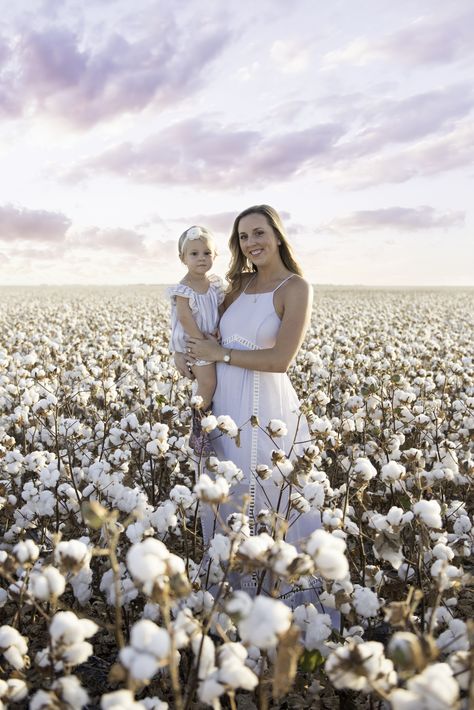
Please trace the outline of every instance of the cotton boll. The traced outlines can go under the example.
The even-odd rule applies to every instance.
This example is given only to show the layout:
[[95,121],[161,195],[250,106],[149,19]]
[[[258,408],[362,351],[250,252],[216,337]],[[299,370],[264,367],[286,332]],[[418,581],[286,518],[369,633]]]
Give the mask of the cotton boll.
[[76,573],[90,561],[90,552],[86,544],[78,540],[70,540],[68,541],[60,541],[55,548],[54,553],[54,560],[61,570]]
[[52,688],[57,696],[66,706],[72,710],[80,710],[88,703],[89,699],[87,691],[82,687],[78,677],[71,675],[59,679],[53,684]]
[[414,514],[424,523],[431,528],[438,529],[442,529],[441,508],[438,502],[434,500],[429,501],[427,500],[421,500],[414,504],[413,509]]
[[293,617],[295,624],[302,630],[304,647],[309,651],[317,649],[325,656],[328,654],[329,650],[324,642],[328,639],[332,632],[332,625],[330,616],[317,611],[313,604],[299,605],[293,612]]
[[258,685],[259,679],[252,670],[245,665],[247,659],[248,653],[243,644],[230,642],[221,645],[218,652],[219,668],[218,677],[220,682],[235,689],[240,688],[251,691]]
[[201,474],[198,481],[194,487],[194,491],[198,499],[206,503],[217,504],[224,502],[227,498],[229,493],[229,485],[223,476],[219,476],[214,481],[206,474]]
[[356,613],[364,618],[369,618],[377,616],[381,603],[375,593],[367,587],[362,587],[355,584],[353,598],[353,605]]
[[27,651],[28,650],[26,637],[21,636],[17,630],[7,624],[0,627],[0,651],[13,668],[20,670],[24,668]]
[[42,601],[48,601],[57,598],[63,594],[65,590],[66,582],[62,574],[54,566],[47,566],[37,571],[33,571],[29,580],[29,590],[33,597]]
[[306,542],[306,550],[313,560],[315,564],[317,572],[327,579],[342,579],[349,573],[349,566],[345,555],[346,545],[344,541],[332,534],[320,529],[310,535]]
[[14,546],[12,552],[20,564],[33,563],[38,559],[39,555],[39,547],[30,539],[23,541]]
[[384,646],[380,643],[371,641],[360,643],[350,640],[347,644],[330,654],[326,662],[325,671],[336,688],[345,688],[366,693],[372,692],[372,681],[376,682],[382,689],[386,690],[394,686],[397,681],[397,676],[394,670],[392,662],[384,656]]
[[135,702],[132,692],[128,690],[121,690],[110,693],[104,694],[101,699],[101,710],[144,710],[145,706],[140,702]]
[[[279,636],[287,631],[291,622],[291,610],[282,602],[270,598],[258,596],[253,600],[245,616],[237,622],[238,630],[243,642],[268,650],[275,647],[278,642]],[[229,606],[227,610],[231,613]]]
[[288,434],[288,430],[286,424],[282,421],[278,419],[273,419],[269,421],[269,422],[266,428],[271,437],[275,438],[282,437],[286,436]]
[[393,710],[429,710],[456,707],[459,696],[459,687],[454,678],[451,668],[445,663],[436,663],[430,665],[420,674],[414,676],[408,680],[406,689],[397,689],[392,692],[389,697]]

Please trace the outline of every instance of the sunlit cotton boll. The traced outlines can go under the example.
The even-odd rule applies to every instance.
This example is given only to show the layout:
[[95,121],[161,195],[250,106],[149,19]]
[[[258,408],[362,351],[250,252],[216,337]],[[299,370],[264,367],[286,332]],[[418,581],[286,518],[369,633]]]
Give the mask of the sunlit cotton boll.
[[384,648],[381,643],[372,641],[357,644],[354,640],[349,640],[347,644],[339,648],[331,654],[326,661],[325,670],[334,686],[339,689],[347,688],[353,690],[368,693],[372,691],[374,682],[385,691],[397,683],[397,675],[394,670],[392,661],[386,658],[384,654]]
[[13,554],[20,564],[31,563],[35,562],[38,558],[39,554],[39,549],[37,545],[31,540],[26,540],[20,542],[16,544],[12,550]]
[[299,605],[293,612],[293,618],[295,623],[302,630],[304,647],[309,651],[317,649],[326,657],[328,649],[324,642],[332,634],[332,627],[330,615],[321,613],[315,608],[313,604]]
[[51,622],[49,630],[54,656],[58,654],[61,661],[67,665],[76,665],[86,661],[93,651],[92,645],[84,640],[94,635],[99,629],[96,623],[88,619],[78,618],[72,611],[56,612]]
[[6,681],[0,680],[0,707],[3,710],[1,699],[9,701],[13,703],[19,703],[27,697],[28,693],[28,687],[25,682],[25,681],[19,678],[11,678]]
[[90,561],[90,552],[86,544],[79,540],[74,539],[67,541],[60,541],[55,548],[54,553],[54,559],[62,571],[66,571],[76,573]]
[[232,688],[241,688],[245,690],[253,690],[258,684],[258,678],[252,670],[245,665],[248,656],[248,652],[242,644],[229,642],[221,645],[218,651],[219,672],[218,677],[221,683]]
[[43,568],[37,571],[33,571],[29,580],[29,590],[33,597],[42,601],[48,601],[57,598],[63,594],[65,590],[66,582],[62,574],[54,566],[50,565]]
[[267,426],[267,430],[272,438],[283,437],[288,434],[288,430],[286,424],[282,421],[278,419],[271,419]]
[[446,710],[457,707],[459,696],[459,685],[453,677],[453,672],[447,663],[436,663],[429,666],[421,673],[407,680],[406,689],[397,689],[391,692],[389,698],[393,710]]
[[414,504],[413,509],[414,514],[424,523],[431,528],[438,529],[442,529],[441,508],[439,504],[436,500],[421,500]]
[[381,480],[386,483],[392,483],[396,481],[405,476],[406,472],[405,467],[397,462],[398,461],[390,461],[381,468]]
[[345,555],[346,543],[340,538],[323,530],[319,529],[310,535],[306,542],[306,550],[313,560],[316,567],[316,572],[320,574],[327,579],[339,580],[345,578],[349,571],[349,566]]
[[233,438],[237,437],[239,431],[237,425],[230,416],[226,415],[221,415],[217,417],[217,428],[224,433]]
[[121,663],[127,668],[130,674],[135,680],[146,681],[151,680],[162,664],[168,662],[171,646],[168,631],[159,627],[150,620],[145,619],[137,622],[132,628],[130,639],[130,644],[121,650],[119,655]]
[[[243,598],[235,600],[235,596],[228,602],[227,611],[232,615],[235,611],[243,613],[243,617],[237,622],[239,634],[244,643],[256,646],[261,649],[269,650],[277,645],[279,637],[287,631],[291,623],[291,611],[283,602],[266,597],[259,596],[254,599],[249,598],[247,604],[242,604]],[[244,612],[244,606],[248,606]]]
[[223,476],[217,476],[214,482],[207,474],[201,474],[198,481],[194,487],[194,491],[199,499],[205,502],[213,504],[221,503],[227,499],[229,491],[229,485]]
[[183,574],[185,571],[185,564],[183,560],[170,552],[164,543],[153,538],[146,538],[143,542],[137,543],[130,548],[127,554],[127,566],[133,577],[142,583],[145,593],[150,594],[155,584],[161,585],[167,583],[169,574]]
[[202,429],[205,433],[209,433],[213,431],[217,428],[218,424],[217,418],[213,415],[209,415],[202,418],[201,421],[201,425]]
[[353,605],[357,614],[365,618],[370,618],[376,616],[380,608],[381,604],[376,594],[371,589],[357,585],[354,586],[353,601]]
[[21,670],[25,666],[27,650],[27,639],[18,633],[20,632],[8,625],[4,625],[0,627],[0,652],[8,663],[16,670]]
[[368,458],[360,457],[356,459],[352,472],[350,481],[351,485],[360,485],[368,482],[377,475],[377,471]]
[[140,702],[136,702],[131,691],[127,690],[121,690],[110,693],[104,694],[101,699],[101,710],[145,710],[145,706]]

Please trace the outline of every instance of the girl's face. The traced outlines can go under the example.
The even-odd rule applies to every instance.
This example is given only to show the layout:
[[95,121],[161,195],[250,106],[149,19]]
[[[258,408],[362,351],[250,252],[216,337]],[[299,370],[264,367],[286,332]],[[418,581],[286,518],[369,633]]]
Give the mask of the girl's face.
[[189,274],[197,277],[204,276],[212,267],[215,256],[214,248],[204,240],[200,238],[198,239],[189,240],[185,243],[184,252],[182,258],[182,262],[187,266]]
[[279,256],[279,252],[278,247],[280,242],[276,234],[264,215],[258,213],[254,213],[241,218],[238,225],[238,235],[240,248],[244,256],[252,262],[256,267],[266,265]]

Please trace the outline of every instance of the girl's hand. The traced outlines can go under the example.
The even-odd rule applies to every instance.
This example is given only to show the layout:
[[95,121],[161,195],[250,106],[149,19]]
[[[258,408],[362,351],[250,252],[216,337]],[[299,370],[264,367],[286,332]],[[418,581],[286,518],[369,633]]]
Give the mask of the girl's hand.
[[191,368],[192,366],[193,358],[187,356],[183,353],[176,352],[174,355],[174,359],[175,365],[177,369],[181,375],[190,379],[195,379]]
[[195,359],[200,359],[212,362],[217,362],[222,360],[226,350],[219,344],[214,336],[208,335],[202,339],[191,337],[187,337],[187,353]]

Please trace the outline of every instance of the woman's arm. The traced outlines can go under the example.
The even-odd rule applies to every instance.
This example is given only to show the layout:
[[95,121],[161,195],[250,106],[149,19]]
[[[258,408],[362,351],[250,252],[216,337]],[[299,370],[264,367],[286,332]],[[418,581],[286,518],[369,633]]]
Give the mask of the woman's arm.
[[176,315],[186,334],[198,338],[202,338],[203,334],[198,327],[195,320],[190,307],[188,298],[181,296],[176,296]]
[[[271,372],[286,372],[301,346],[310,321],[312,302],[312,288],[304,279],[293,277],[285,286],[282,295],[282,318],[275,345],[271,348],[258,350],[231,350],[231,365],[251,370]],[[190,337],[188,341],[191,354],[197,358],[216,362],[224,361],[224,357],[230,350],[223,347],[213,340]]]

